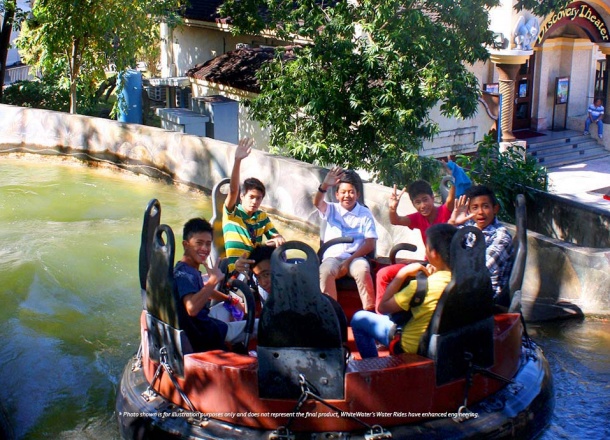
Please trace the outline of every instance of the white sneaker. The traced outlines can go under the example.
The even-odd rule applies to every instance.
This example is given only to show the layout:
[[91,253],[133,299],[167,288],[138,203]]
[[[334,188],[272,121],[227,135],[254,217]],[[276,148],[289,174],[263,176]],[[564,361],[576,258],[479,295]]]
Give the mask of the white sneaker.
[[599,135],[599,140],[603,140],[603,135]]

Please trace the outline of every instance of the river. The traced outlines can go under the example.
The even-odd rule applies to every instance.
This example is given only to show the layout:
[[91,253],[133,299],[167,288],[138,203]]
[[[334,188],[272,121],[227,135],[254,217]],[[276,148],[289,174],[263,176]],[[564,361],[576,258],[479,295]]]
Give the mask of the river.
[[[124,365],[135,352],[139,343],[139,314],[141,306],[137,272],[137,259],[143,210],[152,197],[158,198],[162,205],[162,222],[169,224],[178,236],[185,220],[194,216],[210,217],[210,199],[201,193],[139,176],[57,159],[48,161],[35,157],[0,159],[0,274],[0,324],[0,398],[17,439],[118,439],[114,405],[116,391]],[[530,325],[530,331],[549,357],[555,378],[557,401],[552,425],[543,436],[543,440],[609,436],[607,418],[610,407],[610,323],[607,317],[588,317],[584,321]],[[297,238],[298,232],[281,223],[278,227],[289,238]]]

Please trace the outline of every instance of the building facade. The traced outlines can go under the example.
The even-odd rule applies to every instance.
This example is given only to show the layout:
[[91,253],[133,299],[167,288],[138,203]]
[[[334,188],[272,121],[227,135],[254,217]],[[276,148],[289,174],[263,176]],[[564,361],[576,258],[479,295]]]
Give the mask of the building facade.
[[[433,140],[424,142],[421,154],[436,157],[473,152],[486,133],[497,132],[499,140],[510,142],[520,138],[523,132],[569,129],[583,131],[588,106],[596,98],[601,98],[604,104],[609,103],[607,79],[610,50],[610,32],[607,25],[610,19],[610,0],[577,1],[545,17],[537,17],[526,11],[517,12],[513,7],[514,2],[505,0],[490,12],[490,29],[494,32],[495,46],[489,49],[490,59],[485,63],[478,63],[470,67],[482,86],[477,115],[472,118],[463,120],[443,118],[438,107],[432,110],[431,117],[440,125],[440,131]],[[265,35],[250,36],[246,35],[232,36],[229,25],[215,12],[222,0],[191,0],[191,5],[185,15],[184,24],[172,30],[167,27],[163,28],[162,56],[161,63],[163,76],[183,76],[190,68],[240,47],[259,47],[285,45]],[[193,97],[219,93],[237,100],[250,95],[234,88],[199,80],[192,80]],[[239,136],[248,135],[258,138],[258,145],[264,145],[266,138],[256,123],[249,120],[245,109],[240,105]],[[604,116],[604,123],[610,123],[610,114]]]
[[[6,65],[6,70],[3,87],[16,82],[25,80],[32,79],[29,66],[22,64],[18,49],[14,47],[14,40],[19,36],[19,32],[16,26],[13,26],[10,37],[10,46],[7,54]],[[18,10],[23,11],[31,11],[30,1],[18,0],[17,5]],[[4,19],[3,10],[0,10],[0,24]]]

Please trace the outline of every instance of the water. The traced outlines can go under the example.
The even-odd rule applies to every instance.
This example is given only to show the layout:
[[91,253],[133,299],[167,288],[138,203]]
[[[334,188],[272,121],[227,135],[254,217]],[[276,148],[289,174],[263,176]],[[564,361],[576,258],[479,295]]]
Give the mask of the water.
[[[41,158],[15,160],[2,158],[0,162],[0,280],[0,397],[17,437],[23,439],[108,439],[119,438],[113,406],[122,369],[139,345],[139,315],[141,307],[137,266],[141,221],[146,203],[155,196],[162,202],[162,222],[169,224],[178,235],[185,220],[194,216],[210,217],[210,200],[202,194],[133,175],[54,161],[39,163]],[[555,374],[557,401],[553,425],[542,437],[546,440],[580,438],[603,438],[609,435],[606,419],[609,412],[610,324],[606,318],[589,318],[584,321],[529,327],[537,341],[544,347]],[[282,224],[277,227],[289,238],[297,238],[297,232]]]
[[570,321],[531,325],[527,326],[533,338],[543,347],[552,369],[555,386],[556,405],[550,428],[541,436],[541,440],[578,439],[598,439],[610,437],[610,425],[608,418],[610,411],[610,317],[591,316],[582,321]]
[[74,165],[1,160],[0,207],[1,240],[0,261],[1,284],[0,333],[0,396],[18,438],[112,438],[118,436],[113,410],[116,387],[125,361],[138,349],[138,317],[141,306],[137,274],[137,262],[142,215],[148,200],[157,197],[162,203],[162,221],[169,224],[179,235],[182,222],[195,215],[210,217],[211,201],[198,192],[180,191],[175,187],[132,175]]

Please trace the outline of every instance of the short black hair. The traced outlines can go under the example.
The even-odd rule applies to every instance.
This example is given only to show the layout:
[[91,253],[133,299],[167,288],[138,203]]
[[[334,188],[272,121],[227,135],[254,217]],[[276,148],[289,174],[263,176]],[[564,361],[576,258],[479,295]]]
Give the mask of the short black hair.
[[187,241],[195,234],[205,232],[209,232],[213,236],[213,228],[211,224],[206,220],[202,218],[192,218],[185,223],[183,229],[183,240]]
[[249,259],[254,260],[252,267],[257,266],[261,262],[265,260],[270,260],[272,254],[275,249],[274,247],[265,245],[261,245],[263,246],[258,246],[253,249],[249,256]]
[[355,188],[359,195],[362,194],[363,189],[363,185],[362,181],[360,177],[355,170],[347,169],[343,171],[343,173],[335,190],[338,191],[340,185],[343,183],[351,184]]
[[484,185],[474,185],[466,190],[465,195],[471,200],[476,197],[483,196],[488,196],[493,206],[498,205],[497,199],[493,191],[488,187]]
[[425,194],[434,197],[431,185],[427,181],[423,180],[418,180],[411,183],[408,187],[407,191],[412,202],[418,195]]
[[439,223],[431,226],[426,230],[427,244],[430,249],[436,251],[440,256],[440,257],[450,269],[452,267],[450,253],[452,239],[457,231],[455,226],[445,223]]
[[266,195],[266,190],[264,184],[257,178],[252,177],[244,180],[242,187],[241,194],[244,195],[251,190],[257,190],[261,192],[263,197]]

